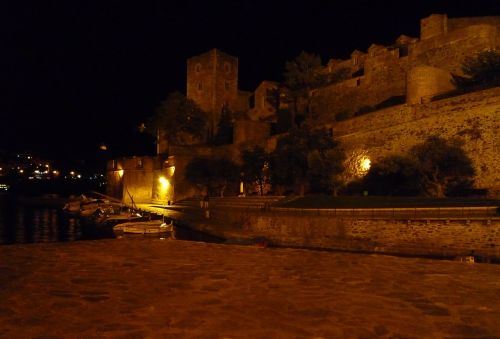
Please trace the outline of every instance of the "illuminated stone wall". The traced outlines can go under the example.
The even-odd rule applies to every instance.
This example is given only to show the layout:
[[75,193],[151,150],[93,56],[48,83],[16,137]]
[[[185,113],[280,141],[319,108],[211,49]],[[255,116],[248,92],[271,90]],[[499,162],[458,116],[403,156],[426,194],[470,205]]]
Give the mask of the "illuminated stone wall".
[[264,144],[269,136],[271,128],[269,123],[257,121],[244,120],[234,122],[234,136],[233,141],[235,145],[242,145],[248,144],[249,146],[259,144]]
[[373,162],[382,157],[392,154],[404,154],[414,145],[423,141],[430,135],[437,135],[447,138],[460,138],[465,142],[464,149],[473,161],[476,172],[476,188],[490,188],[493,194],[500,191],[500,160],[498,155],[500,147],[500,87],[418,105],[400,105],[345,121],[333,125],[334,134],[338,136],[348,152],[364,152]]
[[[115,159],[108,162],[107,185],[107,194],[121,200],[126,204],[139,203],[148,203],[152,201],[165,201],[172,200],[174,195],[173,184],[173,173],[169,167],[168,162],[165,162],[163,157],[153,156],[147,156],[143,157],[135,157]],[[160,178],[164,178],[163,184],[160,182]]]
[[[424,66],[428,66],[442,70],[447,73],[462,74],[461,66],[465,58],[484,50],[500,48],[500,17],[466,18],[449,19],[444,15],[432,15],[421,20],[421,35],[420,39],[401,36],[392,46],[382,46],[373,44],[366,55],[356,51],[349,60],[342,61],[336,60],[331,60],[325,68],[325,72],[332,73],[340,67],[351,67],[352,72],[361,68],[365,71],[361,74],[353,73],[353,78],[314,91],[312,104],[313,120],[322,123],[331,123],[335,121],[335,116],[340,113],[350,115],[366,106],[374,106],[392,97],[403,96],[407,95],[407,77],[410,70]],[[452,88],[451,83],[445,85],[442,81],[445,77],[435,70],[424,79],[420,77],[422,88],[440,84],[440,89]],[[437,75],[437,79],[432,78]]]
[[500,46],[498,39],[499,35],[496,27],[489,25],[478,25],[467,27],[430,38],[425,40],[421,40],[417,43],[409,46],[409,59],[411,66],[426,65],[445,69],[452,73],[461,74],[461,65],[466,56],[471,56],[481,51],[494,48]]
[[433,96],[451,91],[455,88],[452,82],[452,77],[450,73],[445,70],[429,66],[418,66],[413,68],[408,72],[407,79],[407,95],[406,102],[409,104],[417,104],[422,102],[422,100],[428,99]]
[[275,113],[275,108],[267,101],[268,91],[277,90],[278,83],[269,81],[263,81],[256,89],[254,93],[254,107],[250,109],[248,115],[250,119],[256,121],[268,118],[273,117]]
[[477,256],[487,256],[493,258],[500,259],[500,219],[480,220],[448,220],[444,219],[418,220],[345,219],[329,216],[307,215],[275,215],[269,214],[250,216],[246,221],[245,228],[257,235],[265,237],[273,243],[288,246],[294,246],[335,249],[354,251],[364,251],[413,255],[423,255],[451,257],[469,255],[473,252]]
[[[220,116],[223,106],[227,106],[230,110],[235,111],[241,110],[244,102],[245,95],[238,92],[238,58],[226,54],[216,49],[213,49],[203,54],[192,57],[187,60],[187,97],[193,100],[205,111],[209,114],[209,126],[211,134],[215,134]],[[244,108],[248,108],[247,104]]]

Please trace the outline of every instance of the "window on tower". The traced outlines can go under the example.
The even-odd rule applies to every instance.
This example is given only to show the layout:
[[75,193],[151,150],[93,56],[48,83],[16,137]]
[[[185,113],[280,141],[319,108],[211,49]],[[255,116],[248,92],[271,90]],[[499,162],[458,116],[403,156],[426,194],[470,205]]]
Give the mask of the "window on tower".
[[199,82],[198,85],[198,90],[201,91],[203,86],[202,87],[202,82]]

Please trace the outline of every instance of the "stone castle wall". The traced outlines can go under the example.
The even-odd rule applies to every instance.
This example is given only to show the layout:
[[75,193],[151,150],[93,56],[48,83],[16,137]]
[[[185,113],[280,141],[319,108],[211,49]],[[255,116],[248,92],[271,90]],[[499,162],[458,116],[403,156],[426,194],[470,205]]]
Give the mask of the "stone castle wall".
[[[315,90],[313,94],[312,108],[316,122],[335,122],[335,116],[340,113],[350,115],[366,106],[374,106],[392,97],[403,96],[407,95],[407,84],[412,84],[408,76],[414,68],[426,66],[440,69],[444,72],[461,75],[461,66],[466,57],[472,56],[481,51],[500,47],[500,17],[470,18],[449,19],[444,15],[433,15],[421,21],[421,40],[401,36],[393,46],[386,47],[373,44],[368,50],[368,55],[355,51],[349,60],[332,60],[325,68],[325,72],[331,73],[342,67],[350,67],[353,71],[361,67],[364,71],[362,75],[328,86]],[[431,73],[419,88],[435,87],[436,81]],[[444,84],[441,80],[440,90],[444,88],[452,88],[452,83]],[[442,79],[447,76],[432,72]],[[424,78],[420,77],[419,82]]]
[[317,215],[311,216],[305,215],[270,215],[257,215],[248,217],[245,226],[248,230],[268,239],[273,243],[285,246],[296,246],[316,248],[323,248],[354,251],[361,251],[447,257],[473,255],[500,259],[500,219],[496,218],[479,220],[456,219],[452,220],[440,219],[428,220],[348,219]]
[[404,154],[414,145],[424,141],[429,135],[438,135],[448,139],[453,138],[459,138],[465,142],[464,149],[473,161],[476,172],[476,188],[490,188],[494,191],[500,191],[500,137],[498,133],[500,129],[500,87],[487,90],[418,105],[400,105],[334,124],[333,130],[347,150],[348,154],[361,152],[367,155],[373,162],[382,157],[392,154]]
[[241,109],[241,99],[238,90],[238,58],[226,54],[216,49],[213,49],[206,53],[188,59],[187,64],[187,97],[195,101],[209,116],[209,130],[212,135],[215,134],[223,107],[225,106],[233,111]]
[[477,25],[463,28],[427,39],[421,40],[417,43],[409,46],[409,52],[410,64],[413,66],[422,65],[426,65],[445,69],[452,73],[462,74],[461,66],[466,56],[472,56],[481,51],[488,49],[493,49],[497,46],[498,33],[496,27],[488,25]]
[[469,26],[476,25],[490,25],[495,27],[500,30],[500,16],[486,16],[484,17],[475,17],[453,18],[448,18],[448,31],[458,30]]

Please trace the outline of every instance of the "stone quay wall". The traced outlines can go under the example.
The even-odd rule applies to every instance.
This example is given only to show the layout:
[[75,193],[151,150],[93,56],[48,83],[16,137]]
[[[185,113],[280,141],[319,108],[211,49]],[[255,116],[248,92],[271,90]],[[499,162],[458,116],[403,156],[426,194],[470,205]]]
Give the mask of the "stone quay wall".
[[285,215],[265,214],[259,215],[246,216],[245,229],[253,234],[267,238],[273,244],[285,246],[292,246],[339,250],[375,252],[406,255],[450,257],[473,255],[497,260],[500,259],[500,218],[481,219],[477,218],[449,219],[443,218],[406,220],[396,219],[340,218],[324,215]]

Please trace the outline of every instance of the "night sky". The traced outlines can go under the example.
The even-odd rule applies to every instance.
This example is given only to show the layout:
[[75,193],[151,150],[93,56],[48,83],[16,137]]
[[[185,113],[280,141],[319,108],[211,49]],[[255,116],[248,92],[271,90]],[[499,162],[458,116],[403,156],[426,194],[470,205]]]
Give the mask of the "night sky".
[[0,2],[0,68],[1,97],[0,150],[32,152],[52,158],[90,158],[99,153],[99,143],[108,144],[107,157],[155,152],[152,139],[138,132],[137,126],[153,113],[154,107],[173,90],[185,91],[186,59],[215,47],[240,58],[240,89],[253,90],[262,79],[281,81],[285,61],[292,59],[303,50],[320,55],[325,63],[331,58],[347,58],[354,49],[365,51],[371,43],[390,44],[401,34],[419,37],[419,19],[433,13],[448,13],[448,17],[500,15],[499,0],[359,1],[260,1],[138,1],[112,0],[22,1],[10,0]]

